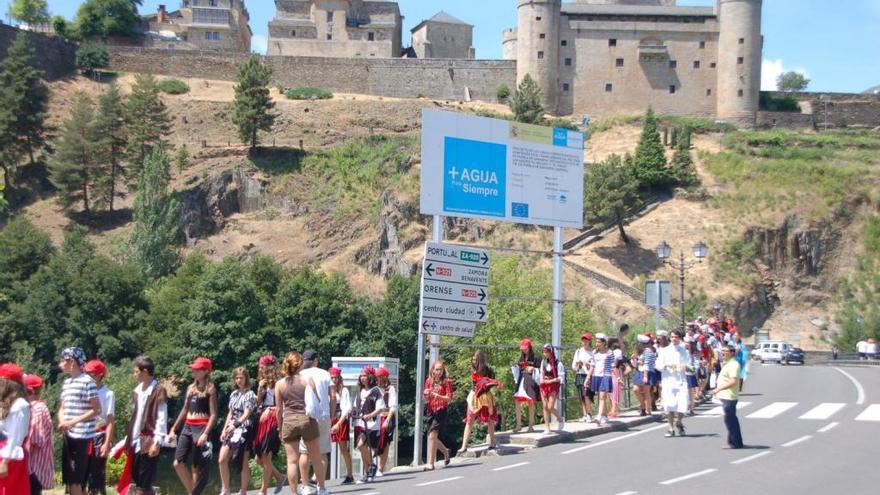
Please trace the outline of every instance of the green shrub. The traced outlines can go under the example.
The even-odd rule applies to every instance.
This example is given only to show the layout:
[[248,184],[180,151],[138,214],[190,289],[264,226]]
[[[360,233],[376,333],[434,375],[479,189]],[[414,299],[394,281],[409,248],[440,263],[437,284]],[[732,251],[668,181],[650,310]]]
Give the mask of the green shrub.
[[333,97],[333,93],[329,91],[320,88],[306,87],[302,87],[300,88],[296,88],[290,89],[285,92],[285,95],[288,99],[297,100],[329,99]]
[[172,78],[160,80],[158,86],[159,90],[165,93],[175,95],[188,93],[190,89],[187,83],[178,79]]
[[85,74],[91,74],[97,69],[106,67],[109,63],[109,54],[104,44],[91,42],[87,42],[82,44],[76,51],[76,62],[77,68]]
[[570,130],[577,131],[578,129],[577,125],[569,119],[565,118],[555,118],[546,123],[551,127]]
[[774,96],[767,92],[761,92],[759,98],[759,109],[767,111],[790,112],[799,112],[800,110],[799,104],[797,99],[791,96],[778,97]]
[[507,98],[511,95],[511,90],[509,86],[505,84],[502,84],[497,87],[496,91],[496,95],[499,100],[503,100]]

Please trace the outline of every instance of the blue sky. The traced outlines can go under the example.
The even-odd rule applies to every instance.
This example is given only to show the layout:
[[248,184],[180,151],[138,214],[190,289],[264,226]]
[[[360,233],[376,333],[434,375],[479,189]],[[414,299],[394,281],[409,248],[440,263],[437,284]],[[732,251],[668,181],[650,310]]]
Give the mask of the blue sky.
[[[775,75],[785,70],[804,71],[812,81],[809,89],[815,91],[861,92],[880,83],[880,0],[764,0],[763,31],[765,37],[763,89],[773,89]],[[501,58],[501,31],[516,24],[515,0],[398,0],[405,19],[404,44],[409,45],[409,30],[422,20],[431,16],[441,9],[475,26],[474,41],[478,58]],[[265,49],[267,24],[274,14],[274,0],[247,0],[254,37],[254,50]],[[80,0],[49,0],[50,12],[73,19]],[[143,12],[153,12],[161,2],[173,10],[179,6],[179,0],[144,0]],[[678,0],[679,5],[713,5],[715,0]],[[9,0],[0,0],[3,15],[8,11]]]

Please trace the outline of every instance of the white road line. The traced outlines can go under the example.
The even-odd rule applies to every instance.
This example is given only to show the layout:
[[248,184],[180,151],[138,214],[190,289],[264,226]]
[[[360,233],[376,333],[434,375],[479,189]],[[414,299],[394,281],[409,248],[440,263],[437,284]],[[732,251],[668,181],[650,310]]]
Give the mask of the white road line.
[[628,438],[663,428],[667,427],[666,423],[654,427],[624,435],[610,439],[565,451],[560,454],[565,455],[581,451],[596,447]]
[[518,463],[506,466],[500,467],[491,470],[494,471],[501,471],[518,467],[530,464],[530,462],[520,462],[522,463]]
[[676,483],[682,481],[694,478],[715,472],[718,470],[714,468],[701,471],[687,475],[683,476],[660,482],[658,484],[664,485],[668,485]]
[[798,444],[808,440],[812,438],[812,435],[806,435],[804,436],[788,442],[784,444],[782,444],[782,447],[790,447]]
[[855,418],[856,421],[880,421],[880,404],[873,404],[864,410],[860,415]]
[[441,483],[458,480],[464,478],[461,476],[457,476],[455,477],[447,478],[439,480],[417,484],[414,486],[418,487],[422,487]]
[[824,433],[838,426],[840,424],[837,422],[832,422],[816,431],[819,433]]
[[768,450],[768,451],[761,452],[735,461],[733,461],[730,463],[736,465],[740,464],[745,463],[758,458],[771,454],[773,452]]
[[799,417],[799,419],[816,420],[826,420],[846,406],[842,403],[822,403]]
[[635,491],[627,491],[625,492],[621,492],[615,495],[636,495],[639,493]]
[[360,494],[358,495],[379,495],[380,492],[366,492],[368,493]]
[[[723,406],[719,406],[701,413],[697,413],[696,417],[719,417],[723,415]],[[737,410],[741,409],[748,406],[752,404],[751,402],[737,402]]]
[[857,399],[856,404],[860,405],[864,404],[865,398],[865,393],[864,389],[860,383],[850,374],[842,369],[836,367],[833,368],[845,376],[853,383],[856,388],[857,392]]
[[752,419],[770,419],[775,417],[798,404],[795,402],[775,402],[745,417]]

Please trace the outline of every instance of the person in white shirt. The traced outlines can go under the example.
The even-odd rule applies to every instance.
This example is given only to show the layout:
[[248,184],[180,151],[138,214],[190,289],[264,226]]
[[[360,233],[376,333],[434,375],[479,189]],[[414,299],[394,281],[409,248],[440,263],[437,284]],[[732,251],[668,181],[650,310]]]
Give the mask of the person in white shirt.
[[861,360],[867,359],[867,346],[868,344],[866,340],[863,339],[856,343],[856,348],[858,355]]
[[613,351],[609,350],[607,346],[607,336],[603,333],[596,334],[596,347],[593,353],[593,358],[590,363],[590,369],[588,378],[590,381],[590,388],[599,395],[598,404],[599,425],[605,425],[608,421],[606,414],[606,405],[610,406],[610,401],[609,396],[613,390],[613,383],[612,370],[615,364]]
[[[320,402],[320,417],[314,418],[318,424],[320,434],[319,439],[319,451],[324,458],[321,466],[329,466],[329,456],[332,448],[331,437],[331,412],[336,410],[336,391],[329,372],[318,367],[319,359],[317,352],[313,350],[307,350],[302,353],[303,361],[303,366],[299,373],[302,380],[307,381],[311,378],[315,385],[317,396]],[[310,458],[305,444],[301,439],[300,444],[299,470],[302,486],[307,490],[308,468],[310,461],[313,469],[319,469],[315,459]]]
[[564,431],[564,420],[556,406],[561,387],[564,386],[565,378],[565,372],[564,365],[557,359],[553,348],[551,344],[545,344],[542,349],[543,354],[543,358],[540,365],[540,385],[543,407],[543,413],[545,425],[545,434],[551,434],[550,424],[552,416],[556,416],[558,424],[559,431]]
[[390,371],[386,367],[381,367],[376,370],[377,384],[383,391],[383,398],[386,404],[386,408],[381,417],[380,447],[381,451],[379,462],[379,467],[376,473],[376,477],[382,477],[385,470],[389,452],[388,446],[393,439],[397,421],[397,416],[399,401],[397,390],[390,382]]
[[[168,434],[167,423],[167,391],[154,377],[154,363],[148,356],[138,356],[133,362],[133,374],[138,383],[134,390],[133,399],[134,410],[126,433],[125,444],[128,452],[127,461],[130,465],[131,480],[120,480],[120,485],[125,485],[125,481],[134,486],[135,495],[153,495],[153,488],[159,460],[160,446],[164,445]],[[127,485],[121,493],[129,493]]]
[[25,397],[25,391],[22,383],[23,377],[23,370],[14,363],[5,363],[0,366],[0,494],[30,494],[29,468],[24,443],[28,435],[30,422],[30,405]]
[[592,414],[593,400],[595,393],[590,387],[588,378],[590,369],[590,364],[593,360],[592,343],[592,334],[588,332],[581,335],[582,347],[575,351],[572,362],[572,369],[576,373],[575,382],[583,414],[582,421],[587,422],[592,422]]
[[670,335],[670,345],[659,349],[655,366],[661,373],[662,399],[663,409],[666,415],[669,426],[666,436],[671,437],[675,436],[675,428],[680,436],[685,435],[685,429],[682,421],[684,416],[688,412],[689,402],[686,374],[690,365],[690,359],[687,351],[681,344],[681,331],[673,331]]
[[342,456],[346,467],[346,476],[341,484],[349,484],[354,483],[352,463],[352,459],[349,447],[350,417],[352,409],[352,403],[349,390],[344,386],[342,374],[342,370],[337,367],[331,367],[329,370],[337,398],[337,404],[331,420],[332,424],[331,429],[331,441],[338,444],[339,452]]
[[114,442],[115,422],[115,393],[102,383],[107,371],[106,366],[102,361],[95,359],[87,362],[83,369],[94,381],[97,388],[98,400],[101,407],[101,412],[96,418],[96,435],[94,439],[94,446],[90,460],[89,470],[88,489],[89,494],[106,494],[106,466],[108,454]]
[[874,338],[869,338],[867,342],[866,349],[866,355],[867,359],[877,359],[878,355],[878,344]]

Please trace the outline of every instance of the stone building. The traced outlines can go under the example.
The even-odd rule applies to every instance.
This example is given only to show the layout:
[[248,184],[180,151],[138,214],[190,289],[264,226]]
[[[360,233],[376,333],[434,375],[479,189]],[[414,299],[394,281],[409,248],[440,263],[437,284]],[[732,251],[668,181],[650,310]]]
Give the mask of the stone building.
[[714,7],[678,7],[673,0],[578,0],[564,4],[559,0],[517,0],[518,26],[503,33],[503,50],[506,58],[516,58],[518,82],[528,73],[540,85],[548,112],[561,115],[594,115],[643,112],[649,105],[661,113],[709,116],[744,124],[754,124],[759,101],[762,47],[761,22],[762,0],[716,0]]
[[144,45],[151,47],[187,50],[211,50],[240,52],[247,53],[251,51],[252,32],[249,26],[250,16],[243,0],[181,0],[179,10],[168,12],[166,5],[159,5],[157,13],[141,16],[141,28],[144,33]]
[[412,45],[416,58],[475,59],[475,53],[473,45],[473,25],[468,24],[442,11],[441,11],[429,19],[424,20],[411,30],[412,38]]
[[276,16],[269,24],[268,55],[336,57],[345,58],[395,58],[401,56],[402,34],[402,17],[397,3],[392,1],[374,0],[275,0]]

